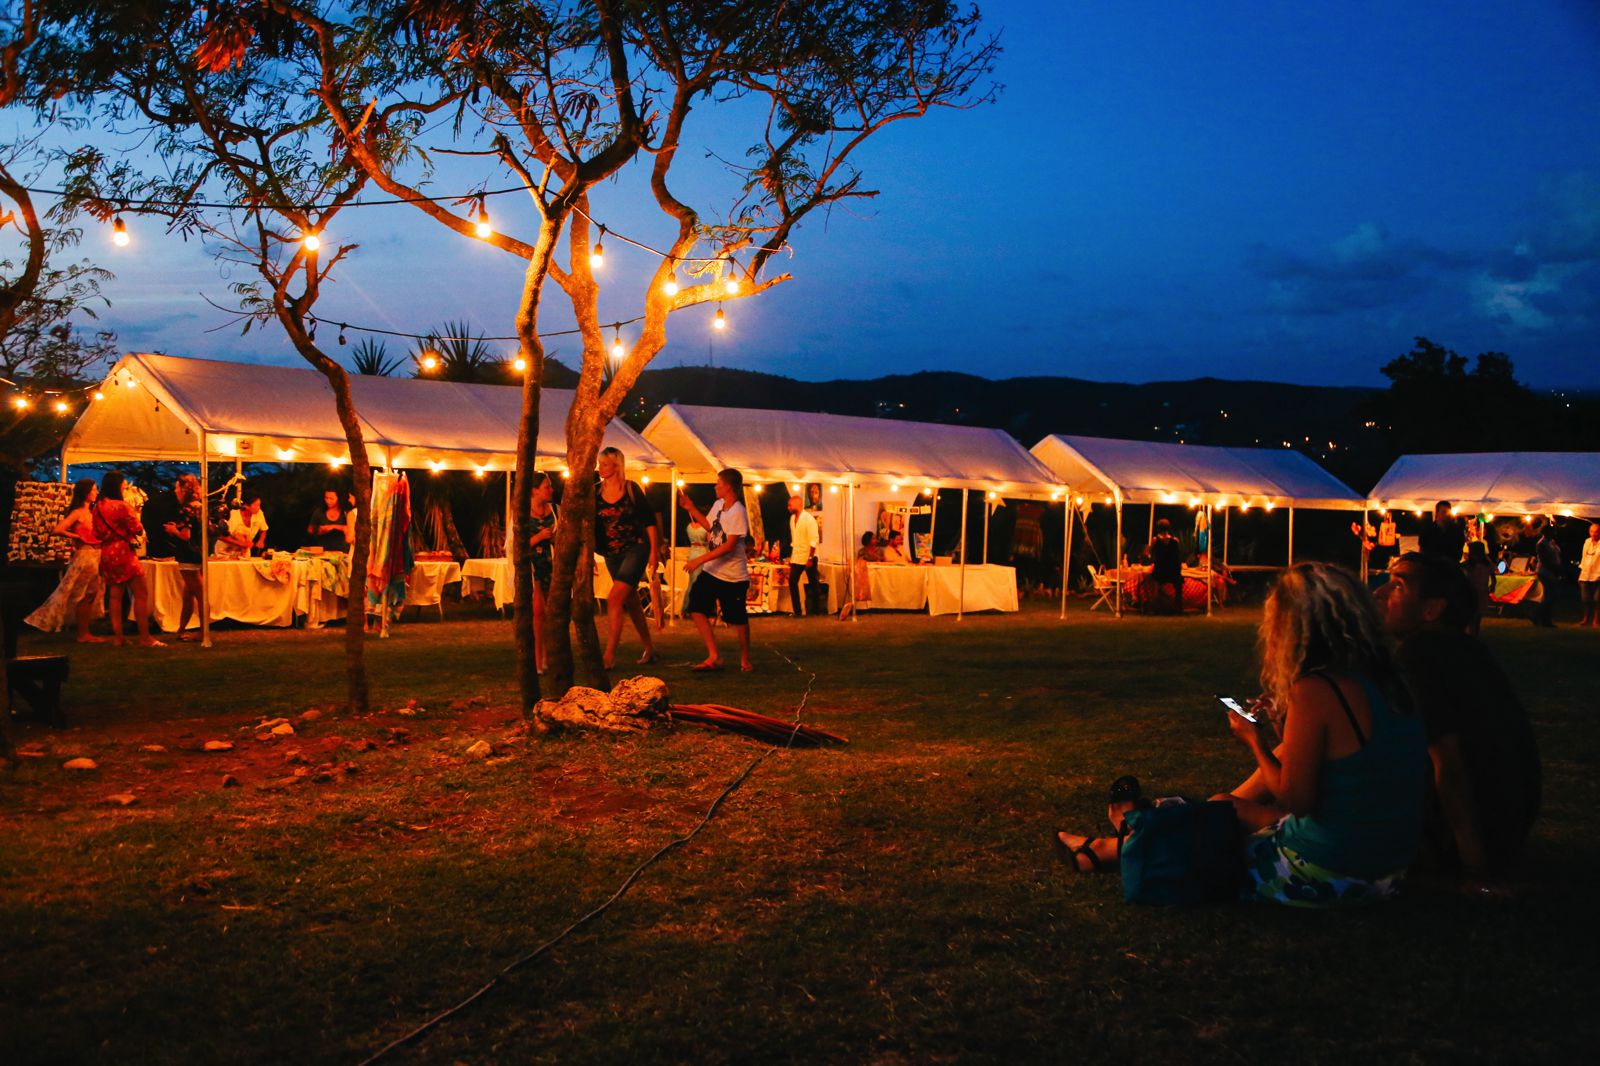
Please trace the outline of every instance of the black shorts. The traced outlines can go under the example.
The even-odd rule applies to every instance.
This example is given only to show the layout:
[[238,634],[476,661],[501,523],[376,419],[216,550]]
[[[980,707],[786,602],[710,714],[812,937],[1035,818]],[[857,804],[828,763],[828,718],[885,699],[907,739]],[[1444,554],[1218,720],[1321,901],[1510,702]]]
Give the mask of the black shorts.
[[723,621],[729,626],[748,624],[746,601],[750,581],[731,582],[722,580],[700,570],[694,580],[688,592],[687,614],[713,617],[720,604]]
[[637,544],[621,553],[604,556],[607,569],[614,583],[622,584],[631,589],[637,586],[644,577],[646,567],[650,554],[649,544]]

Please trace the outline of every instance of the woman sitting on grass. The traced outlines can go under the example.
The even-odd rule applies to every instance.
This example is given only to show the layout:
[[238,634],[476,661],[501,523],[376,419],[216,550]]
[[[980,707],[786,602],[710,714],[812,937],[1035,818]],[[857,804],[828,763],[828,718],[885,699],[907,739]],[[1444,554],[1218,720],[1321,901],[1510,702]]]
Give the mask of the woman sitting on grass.
[[[1228,713],[1229,727],[1255,756],[1257,771],[1233,793],[1215,797],[1231,801],[1241,822],[1256,833],[1246,845],[1246,898],[1309,907],[1362,903],[1395,894],[1421,838],[1429,767],[1424,730],[1400,682],[1371,595],[1354,575],[1340,568],[1314,563],[1295,566],[1280,578],[1268,598],[1260,631],[1263,720],[1255,724]],[[1097,868],[1116,858],[1117,841],[1058,834],[1059,847],[1077,869]],[[1116,823],[1137,795],[1113,802],[1111,814]],[[1274,746],[1266,718],[1277,724],[1282,740]]]

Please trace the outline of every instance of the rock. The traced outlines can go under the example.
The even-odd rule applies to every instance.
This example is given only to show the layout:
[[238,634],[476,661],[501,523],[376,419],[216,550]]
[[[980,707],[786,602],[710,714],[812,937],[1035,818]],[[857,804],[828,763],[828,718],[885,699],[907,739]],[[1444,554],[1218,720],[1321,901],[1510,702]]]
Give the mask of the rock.
[[216,752],[232,750],[234,746],[233,742],[229,741],[213,740],[208,740],[203,745],[203,750],[209,752]]
[[141,747],[142,751],[150,753],[165,753],[169,750],[163,745],[159,744],[146,744]]
[[354,748],[357,752],[369,752],[375,750],[377,746],[376,742],[369,738],[363,738],[352,743]]
[[410,735],[410,731],[403,727],[390,727],[388,731],[390,736],[390,743],[409,743]]
[[417,713],[416,707],[409,705],[395,709],[396,713],[402,716],[415,716]]
[[298,749],[289,751],[285,755],[285,761],[292,765],[307,765],[311,761]]
[[90,771],[98,769],[98,764],[92,759],[85,757],[77,757],[68,760],[63,763],[63,769],[82,771]]
[[267,743],[273,742],[276,738],[269,731],[255,734],[255,738],[258,742]]
[[484,740],[479,740],[466,749],[465,754],[470,757],[478,759],[487,759],[493,752],[493,746],[488,742]]
[[279,725],[288,723],[288,719],[280,716],[264,720],[253,727],[256,731],[269,731]]
[[667,706],[669,695],[666,684],[657,678],[635,677],[619,682],[610,695],[594,689],[578,686],[571,689],[559,700],[541,700],[534,708],[535,723],[545,727],[575,726],[613,731],[642,731],[649,728],[649,717]]
[[358,764],[350,762],[341,764],[340,769],[343,773],[350,775],[358,773],[360,769]]
[[310,776],[311,771],[308,767],[302,766],[295,769],[292,776],[296,778],[304,778]]
[[138,802],[138,797],[132,793],[118,793],[107,796],[104,801],[107,805],[123,807],[130,806]]
[[241,782],[234,774],[230,773],[224,776],[221,783],[224,788],[240,787]]
[[335,776],[333,772],[328,770],[322,770],[313,775],[312,780],[318,783],[328,783],[334,780]]
[[291,787],[300,783],[302,779],[290,776],[272,779],[257,786],[258,790],[266,792],[279,791]]
[[296,732],[293,725],[285,721],[272,727],[270,731],[272,734],[281,736],[292,735]]
[[298,719],[301,723],[308,723],[320,720],[323,715],[322,710],[315,708],[311,708],[301,714]]

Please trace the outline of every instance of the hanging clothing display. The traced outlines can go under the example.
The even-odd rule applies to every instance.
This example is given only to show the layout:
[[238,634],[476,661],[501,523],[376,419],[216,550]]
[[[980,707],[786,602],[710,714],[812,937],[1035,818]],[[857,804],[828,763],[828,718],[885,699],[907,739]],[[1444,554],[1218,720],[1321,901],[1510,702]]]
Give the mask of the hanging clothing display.
[[387,619],[397,618],[405,602],[407,577],[414,565],[414,556],[410,540],[411,517],[408,479],[403,473],[375,472],[373,478],[370,510],[372,523],[366,583],[367,613],[382,614],[387,605]]

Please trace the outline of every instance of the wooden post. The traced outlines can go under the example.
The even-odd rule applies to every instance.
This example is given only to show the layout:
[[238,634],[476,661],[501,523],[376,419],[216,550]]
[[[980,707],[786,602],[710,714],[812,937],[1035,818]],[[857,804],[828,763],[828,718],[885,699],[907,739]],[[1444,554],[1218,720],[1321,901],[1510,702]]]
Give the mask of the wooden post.
[[930,523],[929,562],[936,561],[936,531],[937,509],[939,494],[939,489],[935,487],[932,496]]
[[1067,601],[1068,579],[1071,558],[1074,506],[1071,492],[1067,491],[1064,496],[1064,526],[1065,540],[1063,560],[1061,595],[1060,620],[1065,619]]
[[1207,546],[1205,571],[1206,593],[1206,613],[1209,618],[1212,614],[1213,606],[1212,594],[1213,590],[1212,567],[1213,511],[1209,502],[1204,505],[1206,517]]
[[1293,552],[1294,544],[1294,509],[1292,503],[1288,507],[1288,566],[1292,568],[1294,564],[1294,556]]
[[1115,588],[1116,593],[1115,616],[1120,619],[1123,613],[1122,604],[1122,552],[1123,526],[1122,499],[1119,491],[1116,498],[1116,523],[1115,538],[1113,546],[1113,563],[1116,575]]
[[669,551],[667,563],[669,588],[667,605],[663,612],[663,621],[670,620],[678,607],[676,579],[677,575],[676,558],[676,502],[679,491],[677,467],[673,466],[670,471],[669,477],[670,485],[669,510]]
[[200,506],[200,591],[198,607],[201,626],[201,647],[206,648],[212,647],[209,632],[209,573],[209,477],[207,433],[201,429],[198,433],[200,448],[200,483],[201,487]]
[[964,613],[964,601],[965,577],[967,562],[966,544],[969,488],[962,487],[962,526],[960,544],[961,558],[958,585],[958,603],[957,622],[961,621]]
[[855,607],[858,597],[854,586],[856,578],[855,555],[857,542],[855,485],[852,477],[847,484],[847,505],[849,513],[849,538],[846,555],[846,580],[844,584],[850,598],[848,602],[851,604],[850,618],[853,623],[859,621],[859,612]]

